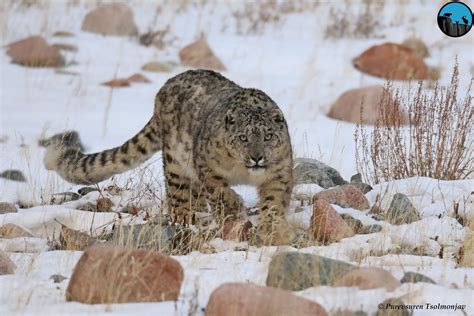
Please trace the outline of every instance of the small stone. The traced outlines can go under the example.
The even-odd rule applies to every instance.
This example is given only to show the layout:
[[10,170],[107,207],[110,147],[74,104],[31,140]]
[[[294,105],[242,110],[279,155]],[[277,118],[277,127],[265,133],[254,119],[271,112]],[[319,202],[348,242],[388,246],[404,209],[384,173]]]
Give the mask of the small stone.
[[76,52],[78,51],[78,47],[74,45],[61,43],[54,43],[56,44],[52,44],[52,46],[58,48],[58,49],[72,52]]
[[249,220],[237,220],[235,221],[227,221],[224,225],[222,229],[222,237],[224,240],[245,241],[250,240],[250,230],[253,226]]
[[85,17],[81,26],[81,30],[88,32],[104,35],[125,36],[133,36],[138,35],[138,29],[135,23],[132,9],[126,3],[111,3],[109,4],[104,4],[89,12]]
[[324,243],[328,243],[340,241],[340,239],[354,236],[354,232],[346,223],[333,207],[325,200],[316,200],[313,206],[313,213],[311,218],[310,229],[315,239]]
[[435,284],[437,283],[430,278],[422,274],[414,272],[406,272],[400,281],[402,283],[415,283],[422,282]]
[[125,87],[129,87],[131,83],[130,82],[128,79],[121,78],[117,78],[106,82],[101,83],[101,85],[107,86],[112,88]]
[[50,278],[55,283],[60,283],[65,280],[68,279],[68,278],[62,275],[58,274],[53,274],[55,275],[51,275]]
[[61,250],[83,250],[92,245],[96,244],[96,239],[92,237],[85,233],[75,230],[71,229],[64,225],[62,225],[61,230],[60,236]]
[[339,279],[334,283],[334,286],[339,287],[350,287],[355,286],[362,290],[372,289],[377,288],[384,288],[388,290],[388,291],[392,291],[399,287],[402,284],[396,279],[395,279],[391,273],[383,269],[375,267],[363,267],[361,268],[353,269]]
[[28,230],[25,228],[15,224],[9,223],[0,227],[0,235],[5,238],[9,238],[28,237],[34,237],[32,233]]
[[103,304],[141,302],[177,301],[184,275],[183,269],[178,261],[157,252],[142,250],[135,250],[106,245],[96,245],[87,248],[75,267],[66,291],[66,301],[75,301],[88,304]]
[[406,305],[402,300],[394,298],[391,298],[386,300],[379,304],[378,305],[378,310],[376,314],[374,315],[379,316],[410,316],[411,314],[410,310],[406,309],[402,309],[401,307],[397,308],[397,306],[404,306]]
[[224,283],[215,289],[210,296],[205,312],[204,316],[219,316],[223,315],[232,316],[248,315],[271,316],[301,315],[324,316],[328,315],[322,306],[317,303],[307,299],[294,295],[289,291],[268,287],[245,283]]
[[127,78],[127,79],[129,82],[140,83],[149,83],[152,81],[148,79],[148,78],[141,74],[137,73],[136,73]]
[[215,70],[221,70],[221,71],[226,69],[224,65],[214,53],[208,44],[206,39],[204,35],[201,35],[200,39],[186,46],[180,50],[179,55],[182,64],[188,66],[196,68],[208,69]]
[[84,196],[91,192],[98,191],[98,189],[94,187],[83,187],[79,189],[78,192],[81,196]]
[[171,72],[173,69],[173,65],[170,63],[153,62],[149,62],[144,65],[143,65],[141,69],[145,71],[154,72]]
[[8,255],[2,250],[0,248],[0,275],[14,274],[15,268],[16,270],[16,265],[12,262]]
[[48,44],[44,38],[40,36],[31,36],[24,39],[8,44],[6,53],[12,58],[12,63],[18,64],[27,67],[60,67],[65,65],[65,59],[60,53],[59,49]]
[[71,37],[76,36],[72,33],[67,31],[56,31],[53,35],[53,36],[58,37]]
[[348,206],[355,209],[360,210],[365,210],[370,208],[370,205],[367,199],[364,195],[358,188],[351,184],[345,184],[340,187],[344,192]]
[[319,161],[314,159],[304,158],[295,158],[294,161],[294,165],[293,170],[295,182],[297,184],[317,184],[325,189],[339,185],[348,183],[345,181],[337,170]]
[[385,215],[385,219],[390,223],[395,225],[408,224],[420,220],[420,216],[417,210],[415,209],[406,195],[399,193],[394,195],[389,208]]
[[17,213],[18,211],[15,205],[11,203],[5,202],[0,202],[0,214],[13,213]]
[[354,185],[357,188],[364,194],[368,193],[369,192],[373,189],[370,185],[365,183],[362,181],[362,177],[360,173],[357,174],[351,177],[350,182],[350,184]]
[[114,205],[112,201],[109,198],[105,197],[100,197],[102,198],[98,198],[96,202],[97,211],[102,212],[111,212]]
[[331,259],[316,255],[293,252],[283,252],[273,256],[269,266],[268,273],[266,281],[266,285],[287,290],[297,291],[320,285],[332,285],[334,281],[356,267],[345,262]]
[[0,175],[0,178],[4,178],[9,180],[22,182],[26,182],[26,179],[22,172],[20,170],[16,170],[12,169],[13,170],[7,170],[3,171]]

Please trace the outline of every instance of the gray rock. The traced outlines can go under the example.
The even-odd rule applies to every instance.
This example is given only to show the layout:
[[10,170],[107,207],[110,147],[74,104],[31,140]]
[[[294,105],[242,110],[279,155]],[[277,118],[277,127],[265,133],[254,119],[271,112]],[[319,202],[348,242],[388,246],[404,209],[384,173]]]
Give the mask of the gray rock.
[[342,185],[348,183],[345,181],[337,170],[315,159],[303,158],[296,158],[294,161],[294,167],[293,169],[295,181],[296,184],[317,184],[325,189],[339,185]]
[[5,202],[0,202],[0,214],[13,213],[17,213],[18,211],[15,205],[11,203]]
[[412,204],[406,195],[399,193],[394,195],[389,208],[385,215],[385,219],[390,223],[396,225],[406,224],[414,222],[420,220],[420,216],[418,212]]
[[362,177],[360,173],[353,175],[350,180],[350,184],[354,185],[356,187],[364,194],[365,194],[372,190],[373,188],[369,185],[365,183],[362,181]]
[[422,282],[435,284],[437,283],[430,278],[422,274],[421,274],[414,272],[406,272],[400,281],[402,283],[415,283]]
[[62,275],[58,274],[53,274],[55,275],[51,275],[50,278],[55,283],[60,283],[65,280],[68,279],[68,278]]
[[0,174],[0,178],[4,178],[9,180],[22,182],[26,182],[26,179],[22,172],[18,170],[13,170],[6,170]]
[[79,189],[78,192],[81,196],[84,196],[91,192],[98,191],[98,189],[94,187],[83,187]]
[[269,265],[269,269],[266,281],[266,285],[287,290],[297,291],[315,286],[324,285],[330,285],[340,277],[356,267],[345,262],[331,259],[316,255],[293,252],[278,253],[273,257]]
[[376,314],[374,315],[379,316],[410,316],[411,314],[410,310],[406,309],[402,309],[396,306],[401,306],[406,305],[403,301],[399,299],[392,298],[386,300],[379,304],[378,305],[378,310]]

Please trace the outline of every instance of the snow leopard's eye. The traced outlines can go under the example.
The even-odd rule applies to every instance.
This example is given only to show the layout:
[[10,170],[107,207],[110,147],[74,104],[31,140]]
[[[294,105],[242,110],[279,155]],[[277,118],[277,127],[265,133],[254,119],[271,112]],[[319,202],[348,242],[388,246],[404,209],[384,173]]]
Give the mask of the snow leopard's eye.
[[239,138],[239,140],[243,142],[247,142],[248,140],[248,138],[244,135],[240,135]]
[[269,141],[273,138],[273,134],[266,134],[264,138],[265,141]]

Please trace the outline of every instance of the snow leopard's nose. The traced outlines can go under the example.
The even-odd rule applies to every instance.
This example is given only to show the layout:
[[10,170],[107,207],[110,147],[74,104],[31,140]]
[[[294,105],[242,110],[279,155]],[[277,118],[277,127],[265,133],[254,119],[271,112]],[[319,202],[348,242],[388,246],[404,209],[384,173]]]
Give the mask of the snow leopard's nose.
[[264,160],[263,156],[253,156],[255,157],[250,157],[250,161],[253,166],[262,166],[264,162]]

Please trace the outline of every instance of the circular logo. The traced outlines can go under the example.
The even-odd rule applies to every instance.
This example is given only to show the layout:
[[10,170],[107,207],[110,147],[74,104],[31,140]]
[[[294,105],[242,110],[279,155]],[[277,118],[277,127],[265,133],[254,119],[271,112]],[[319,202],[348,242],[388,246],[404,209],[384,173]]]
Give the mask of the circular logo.
[[471,10],[465,3],[461,2],[449,2],[442,7],[439,11],[437,18],[438,25],[441,31],[448,36],[453,37],[459,37],[463,36],[469,32],[472,26],[473,20],[473,15]]

